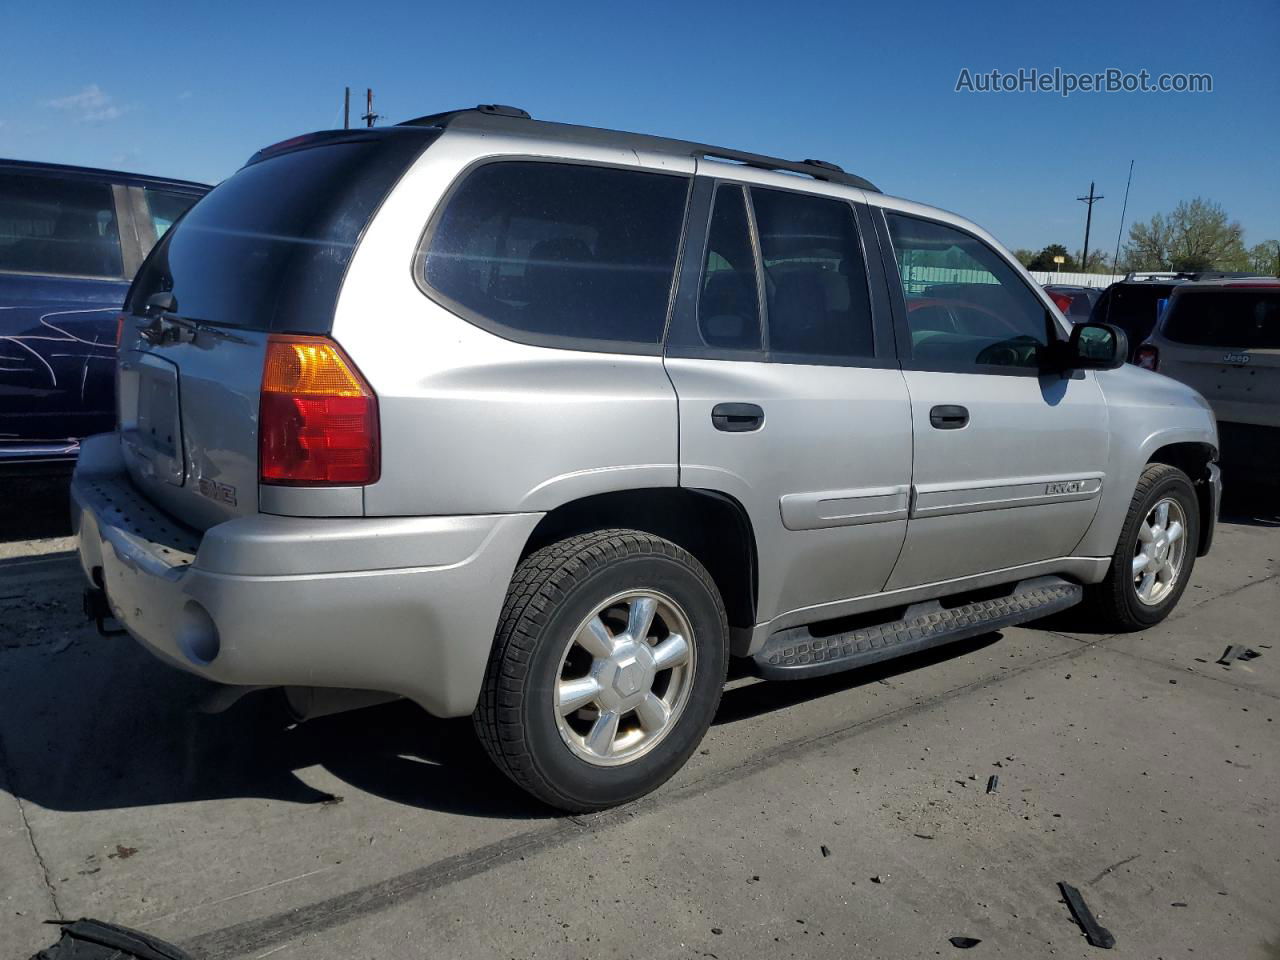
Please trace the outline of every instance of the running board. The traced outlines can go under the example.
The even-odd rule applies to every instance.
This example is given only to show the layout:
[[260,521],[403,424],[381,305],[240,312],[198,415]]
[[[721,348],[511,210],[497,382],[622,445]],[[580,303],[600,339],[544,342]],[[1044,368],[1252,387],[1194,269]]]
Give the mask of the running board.
[[752,658],[760,675],[767,679],[799,679],[841,672],[1044,617],[1081,602],[1084,588],[1054,575],[1019,581],[1008,596],[985,600],[976,600],[948,610],[938,599],[909,605],[901,619],[823,637],[814,636],[808,626],[789,628],[773,634]]

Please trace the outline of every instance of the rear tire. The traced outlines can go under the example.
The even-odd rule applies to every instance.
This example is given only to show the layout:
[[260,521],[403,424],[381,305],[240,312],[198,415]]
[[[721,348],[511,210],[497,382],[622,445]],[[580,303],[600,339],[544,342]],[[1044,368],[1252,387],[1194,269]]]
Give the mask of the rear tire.
[[1193,570],[1199,538],[1199,504],[1192,482],[1184,472],[1167,464],[1150,464],[1145,468],[1136,487],[1107,576],[1102,582],[1086,587],[1086,613],[1092,626],[1115,633],[1142,630],[1163,621],[1177,604],[1188,583]]
[[572,812],[586,812],[626,802],[656,789],[684,764],[707,731],[720,699],[727,668],[728,636],[726,612],[717,588],[704,567],[690,553],[664,539],[638,531],[604,530],[567,539],[536,551],[520,563],[510,585],[474,719],[478,735],[495,764],[519,786],[550,805]]

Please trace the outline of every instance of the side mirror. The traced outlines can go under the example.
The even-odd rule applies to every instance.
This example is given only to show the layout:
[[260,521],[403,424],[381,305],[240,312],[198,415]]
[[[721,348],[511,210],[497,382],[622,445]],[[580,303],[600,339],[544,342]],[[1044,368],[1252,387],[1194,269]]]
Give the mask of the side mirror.
[[1129,354],[1128,336],[1120,327],[1105,323],[1085,322],[1074,326],[1071,331],[1067,353],[1067,366],[1072,369],[1114,369],[1124,365]]

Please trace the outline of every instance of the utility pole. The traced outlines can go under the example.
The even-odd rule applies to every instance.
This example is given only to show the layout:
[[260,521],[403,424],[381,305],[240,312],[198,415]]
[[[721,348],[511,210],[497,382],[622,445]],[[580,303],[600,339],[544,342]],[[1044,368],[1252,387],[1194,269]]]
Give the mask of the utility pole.
[[1094,193],[1095,184],[1091,181],[1089,193],[1086,197],[1077,197],[1078,200],[1086,203],[1088,209],[1081,268],[1082,272],[1088,272],[1088,258],[1092,208],[1093,204],[1104,197]]
[[360,118],[366,120],[366,126],[370,128],[374,127],[374,121],[380,117],[373,112],[373,92],[371,88],[367,88],[367,100],[366,113]]
[[350,86],[345,87],[343,115],[343,130],[349,129],[350,103]]

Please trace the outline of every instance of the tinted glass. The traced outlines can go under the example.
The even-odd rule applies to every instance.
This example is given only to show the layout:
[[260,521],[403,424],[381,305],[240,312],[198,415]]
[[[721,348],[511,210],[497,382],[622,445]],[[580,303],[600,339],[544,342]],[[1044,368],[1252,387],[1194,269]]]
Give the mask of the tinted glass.
[[1156,313],[1158,301],[1169,297],[1175,285],[1154,283],[1127,284],[1117,283],[1109,288],[1097,303],[1093,319],[1114,324],[1125,330],[1132,348],[1138,346],[1152,333],[1157,317]]
[[1163,332],[1168,339],[1185,344],[1244,349],[1280,349],[1280,289],[1274,290],[1236,290],[1183,292],[1173,298]]
[[686,177],[572,164],[514,161],[485,164],[473,171],[449,199],[425,253],[425,282],[476,322],[496,324],[516,333],[573,340],[657,344],[662,338],[678,249],[689,182]]
[[874,341],[865,269],[851,206],[846,202],[769,189],[752,188],[751,192],[764,267],[768,312],[769,352],[821,357],[873,357]]
[[331,328],[337,298],[347,266],[367,222],[409,163],[435,138],[431,132],[394,128],[277,154],[244,167],[205,196],[165,234],[144,263],[130,295],[129,309],[137,313],[150,295],[161,292],[173,293],[176,314],[210,323],[254,329],[326,334]]
[[0,174],[0,270],[45,274],[102,277],[119,277],[123,275],[120,245],[110,185],[98,182],[25,175]]
[[1049,327],[1044,305],[1002,257],[975,237],[946,225],[895,214],[886,214],[905,295],[913,361],[924,368],[958,372],[989,372],[996,367],[1037,368],[1040,348],[1047,343]]
[[705,346],[733,349],[759,349],[761,345],[759,308],[756,268],[743,189],[733,185],[720,185],[716,191],[697,306],[699,336]]
[[173,223],[194,204],[198,197],[190,194],[174,193],[145,187],[144,191],[151,219],[154,227],[157,240],[164,236]]

